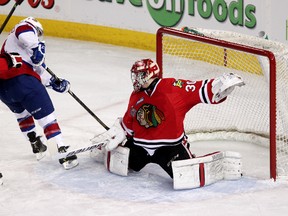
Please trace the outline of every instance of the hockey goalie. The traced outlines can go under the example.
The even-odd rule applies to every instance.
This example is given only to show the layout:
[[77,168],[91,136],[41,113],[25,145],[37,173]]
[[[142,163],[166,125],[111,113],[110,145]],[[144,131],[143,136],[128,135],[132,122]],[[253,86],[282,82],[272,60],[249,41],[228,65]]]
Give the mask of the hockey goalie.
[[233,92],[234,88],[244,86],[244,81],[238,75],[231,73],[222,75],[218,77],[200,81],[169,78],[160,78],[159,71],[159,67],[156,62],[150,59],[142,59],[134,63],[131,69],[131,77],[134,89],[131,94],[127,110],[122,119],[118,118],[112,127],[106,132],[91,139],[92,144],[105,141],[107,143],[104,147],[91,150],[90,156],[97,161],[103,162],[108,170],[113,173],[124,176],[128,176],[128,170],[139,171],[149,163],[154,163],[159,165],[173,180],[174,189],[187,189],[201,187],[214,183],[221,180],[236,180],[241,178],[242,174],[241,170],[242,166],[241,155],[237,152],[228,151],[224,152],[215,152],[202,156],[195,156],[189,147],[189,142],[184,130],[184,119],[187,112],[199,103],[205,103],[215,107],[220,103],[224,103],[228,95]]

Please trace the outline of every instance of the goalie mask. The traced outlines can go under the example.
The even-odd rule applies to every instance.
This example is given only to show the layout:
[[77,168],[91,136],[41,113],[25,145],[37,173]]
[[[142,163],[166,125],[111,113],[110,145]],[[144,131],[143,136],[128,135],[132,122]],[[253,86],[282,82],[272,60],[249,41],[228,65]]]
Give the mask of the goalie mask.
[[44,31],[43,30],[42,24],[35,18],[33,17],[28,17],[26,18],[19,23],[24,22],[29,23],[31,25],[36,29],[38,37],[41,37],[42,36]]
[[159,77],[159,74],[160,70],[158,64],[150,59],[141,59],[143,60],[136,61],[133,65],[131,69],[131,78],[133,86],[135,92],[138,92],[143,86],[145,84],[151,79],[157,77]]

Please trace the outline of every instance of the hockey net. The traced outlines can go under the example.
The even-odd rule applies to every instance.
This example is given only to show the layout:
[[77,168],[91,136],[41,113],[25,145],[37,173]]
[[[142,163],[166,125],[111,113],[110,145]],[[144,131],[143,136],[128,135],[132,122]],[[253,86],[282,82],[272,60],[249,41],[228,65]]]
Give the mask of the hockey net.
[[225,73],[233,72],[241,76],[246,83],[244,87],[236,88],[225,103],[214,105],[200,104],[196,106],[187,113],[185,121],[185,129],[190,139],[201,140],[233,140],[250,142],[267,146],[270,150],[270,177],[275,179],[281,177],[287,178],[288,174],[288,64],[288,47],[284,44],[260,38],[232,32],[194,28],[190,29],[186,27],[182,29],[160,28],[157,32],[157,61],[161,69],[162,77],[172,77],[193,80],[200,80],[213,78]]

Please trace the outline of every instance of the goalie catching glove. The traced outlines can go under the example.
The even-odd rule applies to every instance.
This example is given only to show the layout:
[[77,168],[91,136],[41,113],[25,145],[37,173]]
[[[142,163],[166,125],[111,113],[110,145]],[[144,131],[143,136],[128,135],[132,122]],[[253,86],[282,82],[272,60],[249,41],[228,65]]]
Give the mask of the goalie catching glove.
[[241,86],[245,85],[245,84],[241,77],[233,73],[228,73],[230,74],[225,73],[224,74],[217,78],[212,82],[212,89],[213,95],[212,102],[218,102],[220,101],[229,95],[235,88],[237,86],[241,87]]
[[96,136],[92,139],[91,140],[92,144],[102,141],[107,141],[107,143],[105,146],[106,151],[111,151],[118,147],[118,145],[122,143],[126,138],[126,134],[121,125],[122,118],[117,118],[117,119],[111,128],[107,131],[97,136]]

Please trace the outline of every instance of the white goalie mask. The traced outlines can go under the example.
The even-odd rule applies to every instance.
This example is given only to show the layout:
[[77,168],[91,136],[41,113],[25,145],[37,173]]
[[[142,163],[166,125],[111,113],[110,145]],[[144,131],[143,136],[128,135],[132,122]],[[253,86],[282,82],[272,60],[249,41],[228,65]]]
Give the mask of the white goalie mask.
[[138,61],[137,61],[132,65],[131,72],[131,78],[133,86],[135,92],[138,92],[143,86],[146,83],[151,79],[160,76],[160,70],[158,64],[150,59],[143,59]]
[[31,25],[36,29],[38,37],[44,36],[43,35],[44,31],[42,25],[36,18],[32,17],[28,17],[23,20],[19,22],[21,23],[22,22],[30,23],[29,24]]

